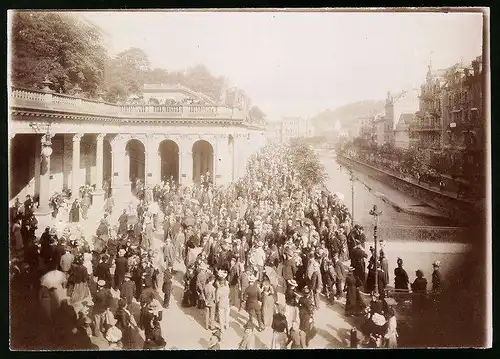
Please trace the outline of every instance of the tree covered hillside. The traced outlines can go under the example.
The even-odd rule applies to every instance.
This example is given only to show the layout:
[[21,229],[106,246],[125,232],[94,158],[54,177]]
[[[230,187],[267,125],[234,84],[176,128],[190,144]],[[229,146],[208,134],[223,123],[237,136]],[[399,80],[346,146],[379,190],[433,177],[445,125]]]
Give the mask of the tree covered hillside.
[[312,122],[316,129],[316,131],[332,130],[337,120],[338,120],[343,128],[355,125],[361,117],[374,115],[384,110],[385,100],[379,101],[361,101],[345,105],[332,110],[327,110],[319,114],[312,118]]

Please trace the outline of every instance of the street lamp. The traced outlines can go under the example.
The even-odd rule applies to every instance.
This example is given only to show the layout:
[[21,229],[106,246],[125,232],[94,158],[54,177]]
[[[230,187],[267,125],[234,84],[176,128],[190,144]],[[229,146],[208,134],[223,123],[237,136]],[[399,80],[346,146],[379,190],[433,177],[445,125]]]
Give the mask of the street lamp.
[[51,155],[53,151],[51,145],[52,147],[50,128],[50,124],[49,126],[48,124],[46,133],[43,136],[41,142],[42,147],[41,151],[41,155],[46,158],[51,156]]
[[374,291],[377,296],[379,294],[378,281],[378,243],[377,234],[378,222],[378,218],[382,213],[382,211],[377,211],[377,207],[375,204],[372,209],[371,209],[369,213],[374,219],[374,242],[375,250],[374,248],[375,256],[375,284]]
[[351,198],[352,208],[351,212],[352,222],[354,225],[354,184],[355,178],[352,170],[349,170],[350,175],[351,187]]

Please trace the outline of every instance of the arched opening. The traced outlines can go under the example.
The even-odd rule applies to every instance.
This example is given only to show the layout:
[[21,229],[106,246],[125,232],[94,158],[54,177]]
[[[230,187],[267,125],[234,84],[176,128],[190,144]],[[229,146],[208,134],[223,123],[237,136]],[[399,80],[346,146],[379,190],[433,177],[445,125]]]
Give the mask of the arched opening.
[[231,173],[230,178],[231,182],[235,182],[235,167],[234,148],[234,139],[232,135],[228,135],[228,154],[229,162],[231,167],[230,172]]
[[25,199],[26,195],[34,196],[37,192],[37,185],[35,175],[36,171],[35,167],[36,165],[40,166],[40,162],[35,161],[37,157],[40,158],[40,146],[37,146],[37,142],[40,142],[40,136],[32,134],[19,134],[11,139],[10,157],[9,188],[9,200],[14,200],[17,196],[22,203]]
[[213,158],[213,153],[214,153],[212,145],[208,142],[204,140],[200,140],[195,142],[192,149],[193,159],[193,182],[201,182],[201,176],[204,176],[204,181],[206,181],[206,175],[208,171],[210,177],[209,181],[213,182],[213,172],[214,167]]
[[112,169],[112,148],[110,142],[104,139],[103,144],[103,177],[102,181],[103,185],[103,189],[106,195],[106,198],[110,196],[111,194]]
[[176,142],[169,140],[165,140],[160,143],[159,148],[159,152],[161,160],[161,181],[167,181],[172,179],[175,183],[179,181],[179,148]]
[[137,187],[140,181],[143,185],[145,181],[145,148],[143,144],[139,140],[133,139],[127,143],[126,148],[126,154],[129,159],[129,178],[131,185],[131,189],[133,193],[136,193]]

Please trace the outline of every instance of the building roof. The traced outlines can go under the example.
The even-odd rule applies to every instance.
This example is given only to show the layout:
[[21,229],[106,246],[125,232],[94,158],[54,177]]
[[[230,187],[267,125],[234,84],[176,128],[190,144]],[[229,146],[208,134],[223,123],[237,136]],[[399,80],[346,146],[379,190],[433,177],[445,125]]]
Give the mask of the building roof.
[[407,129],[410,124],[413,120],[414,118],[414,114],[410,113],[402,113],[400,116],[396,126],[396,131],[401,131]]
[[183,93],[194,98],[202,99],[207,102],[211,104],[216,103],[210,97],[202,93],[194,91],[180,84],[144,84],[143,89],[143,93],[147,94],[156,93],[170,93],[174,92]]

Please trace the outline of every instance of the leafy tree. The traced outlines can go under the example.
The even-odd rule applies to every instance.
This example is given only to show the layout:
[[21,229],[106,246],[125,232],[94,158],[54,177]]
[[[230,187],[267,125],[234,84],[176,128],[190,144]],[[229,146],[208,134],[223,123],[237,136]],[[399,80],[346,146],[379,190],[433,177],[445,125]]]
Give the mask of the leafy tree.
[[131,48],[116,55],[116,57],[110,60],[107,67],[106,78],[106,85],[107,89],[106,98],[110,101],[125,100],[130,94],[141,94],[146,76],[150,70],[150,63],[146,54],[140,48]]
[[293,167],[297,170],[299,179],[303,187],[306,191],[310,191],[315,187],[324,184],[327,178],[328,178],[327,173],[324,167],[321,163],[317,154],[306,142],[304,139],[297,138],[290,141],[290,151],[293,163]]
[[40,86],[46,76],[53,82],[56,90],[66,93],[78,84],[84,93],[92,97],[96,95],[103,79],[103,74],[107,53],[101,42],[101,35],[98,28],[80,21],[72,15],[64,13],[42,12],[28,12],[20,11],[13,14],[12,23],[12,58],[11,77],[13,85],[21,87],[32,88]]
[[204,65],[199,65],[195,67],[187,70],[184,76],[184,81],[183,85],[195,91],[200,92],[208,96],[215,101],[219,101],[221,97],[224,88],[225,82],[224,77],[214,77]]

